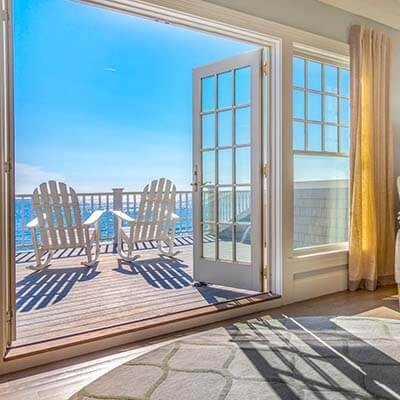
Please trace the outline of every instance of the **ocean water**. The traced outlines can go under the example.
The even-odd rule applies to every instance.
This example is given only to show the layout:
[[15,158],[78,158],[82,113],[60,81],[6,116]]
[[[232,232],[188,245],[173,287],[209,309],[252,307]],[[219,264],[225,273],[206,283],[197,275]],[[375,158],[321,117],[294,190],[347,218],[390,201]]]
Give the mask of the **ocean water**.
[[[15,204],[15,228],[16,226],[15,238],[17,251],[28,250],[32,249],[32,238],[30,230],[25,226],[35,217],[30,198],[16,199]],[[84,221],[94,210],[101,209],[106,211],[102,218],[100,223],[101,237],[101,241],[110,241],[114,236],[114,218],[110,210],[114,208],[111,200],[110,202],[96,199],[93,203],[85,204],[81,204],[81,214]],[[192,221],[193,211],[191,199],[187,201],[178,202],[175,213],[179,215],[180,219],[177,224],[176,235],[190,234],[192,231]],[[138,206],[125,202],[123,205],[123,211],[127,213],[134,218],[136,215]]]

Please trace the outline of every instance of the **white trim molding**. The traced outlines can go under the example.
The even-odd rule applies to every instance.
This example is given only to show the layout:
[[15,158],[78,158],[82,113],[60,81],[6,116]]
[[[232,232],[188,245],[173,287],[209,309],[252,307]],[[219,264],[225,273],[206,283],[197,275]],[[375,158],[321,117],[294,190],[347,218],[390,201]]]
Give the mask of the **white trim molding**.
[[[149,18],[163,22],[174,23],[193,28],[221,33],[221,26],[223,29],[223,33],[226,37],[229,29],[233,29],[236,38],[241,27],[243,31],[243,40],[258,42],[266,35],[282,39],[287,39],[300,45],[309,46],[315,49],[322,49],[333,54],[345,56],[349,54],[349,44],[318,35],[258,17],[247,14],[200,0],[78,0],[74,1],[100,6]],[[166,18],[160,17],[161,14]]]

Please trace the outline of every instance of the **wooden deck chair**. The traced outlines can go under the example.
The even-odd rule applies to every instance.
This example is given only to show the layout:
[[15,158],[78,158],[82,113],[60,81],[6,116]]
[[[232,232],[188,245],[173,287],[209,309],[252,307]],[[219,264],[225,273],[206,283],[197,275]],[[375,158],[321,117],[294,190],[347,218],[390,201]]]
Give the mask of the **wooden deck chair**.
[[[136,243],[156,240],[160,254],[172,257],[176,256],[179,252],[174,252],[174,245],[176,222],[180,217],[173,212],[175,207],[176,187],[171,181],[165,178],[161,178],[157,180],[153,180],[150,184],[146,185],[141,196],[138,212],[135,219],[120,211],[114,210],[113,212],[117,220],[117,240],[118,252],[121,259],[127,262],[132,262],[140,256],[138,255],[133,255]],[[168,252],[161,247],[164,241],[168,246]],[[128,246],[126,252],[123,248],[124,243]]]
[[[82,222],[81,212],[76,192],[70,187],[68,188],[66,184],[61,182],[50,181],[42,184],[34,190],[32,198],[32,205],[36,215],[34,219],[28,223],[27,227],[31,230],[32,238],[36,261],[36,265],[32,268],[36,270],[40,270],[49,266],[53,255],[54,251],[63,249],[76,248],[85,248],[88,261],[81,264],[91,267],[95,265],[98,259],[100,248],[100,219],[104,211],[98,210],[93,212],[86,221]],[[92,253],[94,247],[94,255]]]

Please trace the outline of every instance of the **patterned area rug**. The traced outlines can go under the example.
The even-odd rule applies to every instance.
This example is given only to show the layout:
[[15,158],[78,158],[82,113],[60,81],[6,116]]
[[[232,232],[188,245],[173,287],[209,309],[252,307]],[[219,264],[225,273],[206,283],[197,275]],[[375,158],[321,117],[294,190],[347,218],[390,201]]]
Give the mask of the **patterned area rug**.
[[256,319],[200,333],[158,348],[115,369],[89,385],[71,398],[75,400],[114,399],[139,400],[206,400],[337,399],[400,399],[400,321],[359,317],[313,317],[291,318],[287,317],[280,319]]

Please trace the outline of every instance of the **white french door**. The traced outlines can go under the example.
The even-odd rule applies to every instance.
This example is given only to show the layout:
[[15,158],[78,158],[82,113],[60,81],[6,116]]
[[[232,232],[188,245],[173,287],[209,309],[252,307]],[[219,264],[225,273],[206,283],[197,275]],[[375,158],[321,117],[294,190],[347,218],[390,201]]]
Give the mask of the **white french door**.
[[197,68],[193,72],[194,122],[193,158],[194,162],[193,203],[194,243],[194,280],[201,282],[258,291],[262,289],[262,114],[262,49]]

